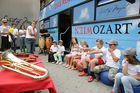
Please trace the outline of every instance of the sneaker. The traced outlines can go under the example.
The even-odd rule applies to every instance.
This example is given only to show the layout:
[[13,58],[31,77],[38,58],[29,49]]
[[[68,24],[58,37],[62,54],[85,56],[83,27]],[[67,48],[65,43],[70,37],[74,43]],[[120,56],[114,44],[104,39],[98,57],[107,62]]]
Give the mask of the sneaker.
[[67,64],[65,63],[63,64],[64,68]]
[[67,68],[70,66],[68,65],[64,66]]
[[55,64],[55,62],[51,62],[54,64]]
[[87,76],[88,74],[83,71],[84,72],[80,72],[79,76]]
[[59,64],[59,61],[57,61],[56,64]]
[[100,80],[96,78],[94,81],[97,82]]
[[93,77],[92,76],[88,76],[88,82],[92,82],[93,81]]
[[72,70],[76,70],[76,68],[72,66],[71,70],[72,68]]
[[73,67],[69,66],[68,69],[71,69]]
[[60,65],[64,63],[62,62],[59,63]]

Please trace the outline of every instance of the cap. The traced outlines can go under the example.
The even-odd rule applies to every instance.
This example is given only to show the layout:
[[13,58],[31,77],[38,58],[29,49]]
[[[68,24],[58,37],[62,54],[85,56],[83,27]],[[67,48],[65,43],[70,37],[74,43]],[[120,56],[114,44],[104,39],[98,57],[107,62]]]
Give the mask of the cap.
[[108,42],[106,43],[109,44],[113,44],[118,45],[118,42],[116,40],[112,39]]
[[123,52],[121,53],[124,55],[136,56],[136,49],[132,48],[128,48]]

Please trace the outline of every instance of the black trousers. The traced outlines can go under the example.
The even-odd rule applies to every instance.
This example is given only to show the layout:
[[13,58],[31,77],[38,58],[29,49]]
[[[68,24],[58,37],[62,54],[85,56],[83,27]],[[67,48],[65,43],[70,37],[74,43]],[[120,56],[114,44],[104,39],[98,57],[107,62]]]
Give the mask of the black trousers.
[[8,36],[2,36],[1,39],[2,40],[1,45],[1,50],[4,51],[8,49],[10,49],[11,45],[9,41]]
[[54,56],[53,55],[57,52],[49,52],[48,57],[48,62],[54,62],[55,60],[54,61]]

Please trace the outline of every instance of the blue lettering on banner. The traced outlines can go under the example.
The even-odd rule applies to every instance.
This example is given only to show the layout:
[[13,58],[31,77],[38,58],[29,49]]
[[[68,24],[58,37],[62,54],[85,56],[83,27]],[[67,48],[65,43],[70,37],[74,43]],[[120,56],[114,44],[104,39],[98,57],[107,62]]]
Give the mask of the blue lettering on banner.
[[[95,40],[99,38],[104,40],[104,42],[107,42],[111,39],[116,39],[119,43],[119,48],[124,49],[128,47],[131,47],[136,48],[137,42],[138,41],[140,41],[140,34],[139,36],[140,30],[140,19],[131,19],[133,20],[128,20],[112,22],[99,23],[95,24],[82,25],[74,26],[72,28],[72,36],[77,37],[79,41],[82,40],[86,40],[88,42],[89,46],[94,46],[95,44]],[[105,46],[107,46],[106,43]]]
[[[101,25],[87,26],[89,27],[83,26],[76,26],[75,29],[75,33],[78,34],[129,34],[128,28],[132,26],[132,23],[122,23],[124,24],[119,24],[109,25],[111,24],[105,25]],[[121,29],[123,28],[126,28],[124,29],[123,30],[122,32]]]

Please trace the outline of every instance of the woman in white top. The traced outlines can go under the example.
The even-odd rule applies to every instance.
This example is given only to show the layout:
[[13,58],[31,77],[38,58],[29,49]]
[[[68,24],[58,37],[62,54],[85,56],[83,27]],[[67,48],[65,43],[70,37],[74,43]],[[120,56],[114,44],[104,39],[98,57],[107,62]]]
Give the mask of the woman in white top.
[[1,44],[1,50],[4,51],[10,48],[11,45],[10,44],[8,36],[10,33],[9,32],[10,26],[8,26],[8,22],[7,19],[2,19],[2,26],[0,26],[0,32],[2,41]]
[[20,43],[20,48],[21,52],[25,52],[25,37],[26,33],[25,26],[23,25],[21,25],[19,31]]
[[124,89],[125,93],[134,93],[132,86],[136,86],[140,85],[140,63],[136,58],[136,50],[133,48],[127,48],[123,53],[124,56],[123,65],[122,73],[117,73],[115,77],[115,81],[112,91],[109,93],[118,93],[119,87],[119,86],[122,82]]
[[33,54],[35,50],[35,43],[37,35],[36,22],[37,21],[33,21],[31,25],[27,27],[26,36],[26,42],[27,52]]

